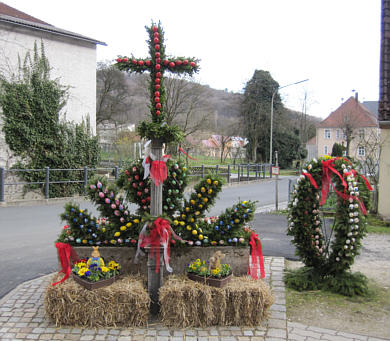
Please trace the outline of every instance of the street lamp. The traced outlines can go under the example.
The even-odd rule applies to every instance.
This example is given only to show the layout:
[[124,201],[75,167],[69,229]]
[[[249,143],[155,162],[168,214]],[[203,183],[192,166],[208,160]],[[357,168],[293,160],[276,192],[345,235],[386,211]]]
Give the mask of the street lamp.
[[306,79],[293,83],[289,84],[279,87],[276,88],[272,95],[271,104],[271,115],[270,134],[270,148],[269,159],[269,163],[272,164],[272,143],[273,125],[273,106],[274,98],[276,94],[280,89],[290,86],[305,82],[309,80],[310,79]]

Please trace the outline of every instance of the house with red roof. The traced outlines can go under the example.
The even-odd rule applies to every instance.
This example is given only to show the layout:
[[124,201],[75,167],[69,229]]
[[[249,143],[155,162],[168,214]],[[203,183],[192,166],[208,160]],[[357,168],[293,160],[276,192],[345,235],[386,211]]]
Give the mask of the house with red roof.
[[[62,85],[69,87],[69,98],[63,112],[65,118],[70,121],[79,122],[88,115],[94,132],[96,131],[96,46],[106,44],[95,39],[59,28],[12,7],[0,1],[0,75],[9,79],[18,75],[19,57],[23,61],[27,53],[33,51],[35,42],[39,48],[42,42],[44,46],[45,54],[50,63],[52,79],[58,79]],[[2,122],[0,116],[0,167],[10,167],[13,162],[11,153],[7,150],[4,138],[1,131]]]
[[342,144],[345,148],[349,147],[349,151],[348,155],[357,159],[364,159],[368,151],[366,149],[367,141],[378,137],[379,129],[377,118],[371,111],[358,101],[358,95],[351,97],[341,105],[317,126],[316,138],[317,152],[318,157],[331,154],[334,143]]

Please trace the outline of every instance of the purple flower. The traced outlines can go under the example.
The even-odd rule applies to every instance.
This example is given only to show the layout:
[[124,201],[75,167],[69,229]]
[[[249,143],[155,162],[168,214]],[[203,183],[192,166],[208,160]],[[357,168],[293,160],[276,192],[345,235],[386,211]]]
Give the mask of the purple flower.
[[88,277],[89,276],[91,275],[91,272],[89,271],[87,271],[83,274]]

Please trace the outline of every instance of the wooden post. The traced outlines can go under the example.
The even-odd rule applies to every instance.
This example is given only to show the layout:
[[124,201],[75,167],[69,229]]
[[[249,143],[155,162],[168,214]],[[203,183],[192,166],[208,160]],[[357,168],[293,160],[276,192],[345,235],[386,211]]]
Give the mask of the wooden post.
[[[160,258],[159,271],[160,272],[156,273],[156,269],[157,265],[155,256],[152,257],[151,252],[148,252],[148,259],[147,263],[148,271],[148,292],[151,299],[151,304],[150,309],[151,313],[155,315],[159,313],[159,297],[158,293],[159,289],[163,284],[163,253],[161,248],[156,252],[160,252]],[[162,214],[162,194],[163,184],[156,186],[152,180],[151,185],[151,207],[150,214],[153,216],[158,216]],[[157,160],[162,160],[163,156],[163,143],[159,140],[152,140],[151,145],[151,152],[156,159]]]

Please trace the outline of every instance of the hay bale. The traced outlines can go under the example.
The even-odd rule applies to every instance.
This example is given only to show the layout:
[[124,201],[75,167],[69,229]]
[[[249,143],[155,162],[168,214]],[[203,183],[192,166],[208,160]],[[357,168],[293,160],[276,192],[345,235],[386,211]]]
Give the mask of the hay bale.
[[217,288],[189,280],[186,276],[178,276],[172,275],[160,289],[161,320],[165,325],[182,328],[189,327],[202,327],[216,325],[254,326],[255,325],[260,325],[262,321],[268,317],[268,311],[274,300],[269,287],[263,280],[254,280],[248,276],[240,277],[233,277],[229,284],[222,288]]
[[[64,282],[53,287],[50,283],[46,289],[44,303],[47,316],[58,326],[65,325],[88,327],[92,327],[143,326],[147,324],[149,313],[150,298],[145,288],[145,280],[137,276],[126,276],[114,282],[112,285],[91,291],[84,288],[78,284],[70,277]],[[63,275],[55,274],[50,282],[57,282]]]

